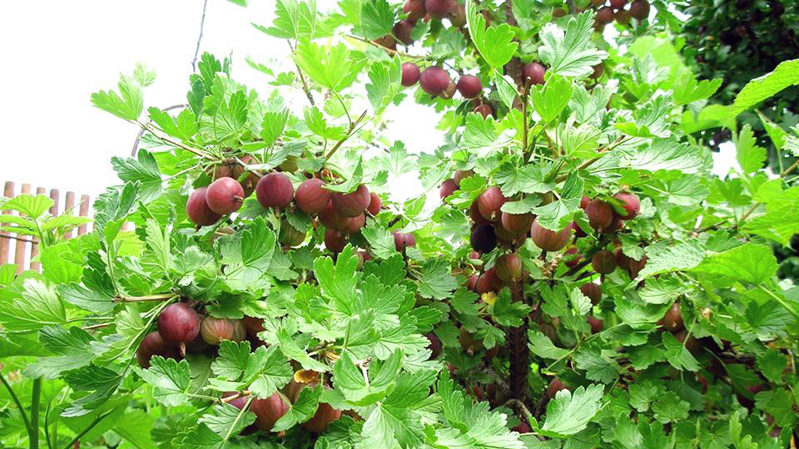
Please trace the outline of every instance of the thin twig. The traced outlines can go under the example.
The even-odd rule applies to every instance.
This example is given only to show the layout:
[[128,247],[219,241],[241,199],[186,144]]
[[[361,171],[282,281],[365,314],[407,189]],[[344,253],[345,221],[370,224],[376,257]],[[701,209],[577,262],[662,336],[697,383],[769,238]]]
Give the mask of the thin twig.
[[101,421],[116,411],[118,409],[112,409],[100,415],[82,431],[71,440],[64,448],[67,449],[72,449],[74,444],[78,442],[88,432]]
[[9,393],[12,399],[17,406],[20,412],[25,427],[30,433],[31,426],[26,413],[19,399],[13,389],[2,374],[0,370],[0,382],[5,386]]
[[[137,134],[136,138],[135,138],[131,153],[131,157],[135,157],[138,151],[138,147],[145,131],[145,128],[142,127]],[[184,108],[189,106],[186,104],[179,104],[177,105],[173,105],[165,108],[161,111],[167,111],[178,108]]]
[[173,293],[169,293],[167,294],[162,294],[143,296],[134,297],[120,296],[113,298],[113,302],[128,302],[151,301],[164,301],[173,299],[179,296]]
[[[300,79],[302,86],[304,92],[311,105],[311,106],[315,106],[315,101],[313,97],[308,84],[304,76],[302,71],[296,62],[295,65],[296,71]],[[287,42],[292,53],[294,53],[295,49],[292,45],[290,41]]]
[[351,137],[355,130],[358,124],[365,118],[367,111],[364,111],[355,121],[350,124],[347,134],[335,144],[335,145],[324,157],[325,162],[330,159],[333,155],[343,144],[347,140]]
[[198,40],[197,38],[196,46],[193,59],[191,64],[192,66],[192,71],[196,73],[196,64],[198,57],[201,42],[203,35],[204,23],[205,19],[208,0],[204,0],[201,19]]
[[141,127],[150,132],[156,137],[161,140],[165,142],[190,152],[196,155],[204,158],[210,160],[216,160],[216,158],[202,150],[191,147],[166,135],[162,134],[148,122],[149,123],[139,123]]

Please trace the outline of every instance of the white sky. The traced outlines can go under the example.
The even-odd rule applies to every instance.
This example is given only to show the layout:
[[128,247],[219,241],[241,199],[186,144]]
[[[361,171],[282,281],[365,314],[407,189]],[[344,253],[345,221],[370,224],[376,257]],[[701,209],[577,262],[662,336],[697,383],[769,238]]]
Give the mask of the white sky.
[[[115,88],[120,73],[130,74],[138,61],[157,73],[157,80],[144,91],[145,107],[184,104],[202,9],[202,0],[140,0],[128,2],[106,0],[44,1],[27,0],[0,3],[0,38],[3,61],[0,80],[2,86],[0,120],[4,141],[0,149],[0,181],[14,181],[18,186],[23,183],[95,195],[119,180],[109,164],[111,156],[128,156],[138,130],[136,126],[92,106],[89,95],[99,90]],[[268,37],[251,26],[251,22],[270,26],[274,16],[274,1],[252,0],[246,9],[223,0],[209,0],[200,52],[209,51],[220,59],[233,52],[233,78],[257,90],[267,89],[266,77],[247,65],[244,57],[265,63],[272,59],[288,61],[289,50],[284,40]],[[435,130],[436,114],[428,107],[413,104],[411,99],[386,115],[396,123],[390,127],[394,138],[403,140],[410,152],[431,151],[442,143],[441,133]],[[317,0],[318,8],[324,10],[335,6],[334,0]],[[295,101],[306,101],[299,95]]]
[[[46,1],[27,0],[0,4],[0,38],[3,60],[0,78],[3,106],[0,110],[0,125],[4,138],[0,151],[0,180],[68,190],[95,195],[118,180],[110,165],[111,156],[128,156],[138,127],[91,106],[89,96],[97,90],[115,88],[120,73],[130,74],[138,61],[144,63],[158,75],[155,83],[145,90],[145,106],[166,106],[184,102],[201,16],[202,0],[141,0],[126,2],[116,0]],[[249,7],[243,8],[222,0],[209,0],[201,49],[221,58],[233,52],[233,78],[253,88],[266,88],[265,77],[247,65],[244,59],[247,55],[257,61],[288,60],[288,48],[283,40],[268,37],[251,26],[251,21],[268,26],[273,19],[274,1],[251,0]],[[439,120],[431,108],[416,105],[410,97],[398,108],[392,108],[386,116],[395,123],[388,127],[389,137],[403,140],[410,152],[431,151],[442,143],[442,135],[433,128]],[[725,155],[717,169],[724,174],[735,156]],[[333,8],[335,0],[316,0],[320,10]]]

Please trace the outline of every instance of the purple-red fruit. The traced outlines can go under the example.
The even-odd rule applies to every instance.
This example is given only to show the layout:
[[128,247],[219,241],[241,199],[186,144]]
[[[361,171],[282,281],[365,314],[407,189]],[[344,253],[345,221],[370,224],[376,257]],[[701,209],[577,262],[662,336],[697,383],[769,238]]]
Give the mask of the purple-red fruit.
[[425,0],[424,4],[426,12],[432,16],[437,18],[441,18],[451,12],[455,5],[455,0]]
[[542,65],[536,62],[531,62],[523,66],[522,72],[524,79],[532,85],[544,84],[544,77],[546,72],[546,68]]
[[470,238],[471,247],[476,251],[483,253],[487,253],[491,251],[496,247],[497,241],[497,237],[492,226],[490,225],[476,225],[473,229]]
[[242,321],[246,329],[248,337],[255,339],[259,338],[258,337],[258,333],[265,331],[264,324],[264,320],[261,318],[245,316]]
[[521,422],[516,426],[511,429],[512,430],[517,432],[521,434],[529,433],[533,430],[532,429],[528,423],[524,421]]
[[413,20],[417,20],[422,18],[426,15],[424,0],[407,0],[403,6],[403,13],[406,13],[408,15],[408,19]]
[[202,187],[192,192],[188,199],[186,209],[189,219],[198,226],[207,226],[212,225],[218,221],[222,216],[211,210],[206,201],[206,187]]
[[645,255],[640,259],[642,260],[637,261],[631,258],[628,263],[629,268],[628,269],[631,278],[636,278],[641,270],[645,267],[648,259]]
[[523,235],[529,232],[535,217],[531,213],[519,214],[510,214],[502,211],[500,221],[503,228],[510,233],[517,235]]
[[646,0],[636,0],[631,3],[629,11],[632,17],[638,20],[642,20],[646,19],[649,15],[650,9],[650,3]]
[[224,215],[237,211],[243,203],[244,191],[240,183],[234,179],[229,177],[223,177],[217,179],[208,186],[206,192],[206,201],[209,208],[217,214]]
[[555,251],[559,251],[565,247],[569,240],[571,233],[569,226],[558,232],[552,231],[541,226],[536,218],[531,229],[531,236],[535,245],[543,250],[552,252]]
[[471,275],[467,280],[467,284],[466,286],[468,290],[476,292],[477,287],[477,283],[480,277],[476,274]]
[[603,320],[596,318],[593,316],[588,316],[587,320],[589,324],[591,329],[591,333],[594,334],[601,332],[603,330],[604,324]]
[[358,232],[364,227],[365,223],[365,214],[362,213],[361,215],[354,217],[347,218],[341,228],[341,230],[349,234],[353,234]]
[[338,193],[333,193],[332,200],[333,205],[339,214],[345,217],[354,217],[359,215],[367,209],[371,201],[371,195],[366,185],[360,184],[356,190],[348,194]]
[[638,197],[634,193],[628,192],[619,192],[613,197],[622,203],[622,207],[625,211],[625,215],[618,214],[618,217],[623,220],[628,220],[632,219],[636,217],[640,211],[640,201]]
[[437,66],[432,66],[427,68],[421,73],[419,81],[421,86],[424,91],[433,96],[442,94],[448,87],[451,81],[449,76],[445,70]]
[[478,206],[478,201],[476,200],[471,203],[469,211],[469,215],[472,221],[477,224],[482,225],[487,225],[491,223],[484,218],[480,213]]
[[195,339],[199,333],[200,329],[200,320],[195,310],[185,303],[174,303],[165,307],[159,315],[157,323],[158,331],[163,339],[167,342],[176,343],[188,343]]
[[324,243],[326,248],[333,253],[338,253],[343,250],[347,243],[347,239],[345,235],[333,229],[328,229],[325,234]]
[[318,214],[319,221],[328,229],[338,229],[342,228],[345,224],[348,217],[343,217],[336,209],[333,204],[331,200],[324,209],[323,211]]
[[472,75],[463,75],[459,80],[457,84],[457,89],[464,98],[471,99],[477,97],[482,91],[482,83],[480,78],[476,76]]
[[626,7],[627,1],[628,0],[610,0],[610,6],[615,9],[619,9],[624,8],[625,5]]
[[[617,23],[624,26],[628,25],[631,21],[632,17],[629,11],[622,9],[615,12],[614,17]],[[597,78],[602,75],[602,70],[599,70],[599,73],[597,75],[597,67],[602,68],[601,64],[594,67],[594,75],[592,75],[592,78]]]
[[456,170],[453,175],[453,179],[458,186],[460,186],[461,181],[465,179],[474,175],[474,171],[470,170]]
[[415,236],[411,233],[403,233],[396,230],[393,234],[394,241],[396,250],[404,253],[406,248],[416,246],[416,241]]
[[458,191],[458,186],[456,182],[452,179],[447,179],[441,185],[439,193],[442,200],[448,197],[453,194],[457,189]]
[[317,410],[313,417],[301,425],[304,429],[314,433],[322,433],[326,431],[330,423],[337,420],[341,417],[342,412],[333,408],[333,407],[326,403],[319,403]]
[[590,282],[581,286],[580,289],[583,295],[584,295],[590,299],[592,304],[595,305],[599,303],[601,299],[602,294],[600,285]]
[[501,214],[501,207],[505,204],[506,200],[499,187],[490,187],[481,194],[477,199],[478,209],[482,217],[492,222],[499,221]]
[[410,87],[418,82],[420,78],[420,70],[418,66],[413,63],[407,62],[402,64],[401,84],[406,87]]
[[295,195],[295,203],[300,210],[309,215],[316,215],[323,211],[328,204],[332,196],[332,192],[323,188],[324,183],[321,179],[315,178],[311,178],[301,183],[297,189]]
[[178,358],[178,351],[174,344],[164,341],[159,332],[154,331],[147,334],[141,341],[137,349],[136,353],[138,364],[143,368],[149,368],[151,358],[156,355],[166,358]]
[[292,184],[288,176],[282,173],[274,172],[266,175],[259,180],[256,186],[256,197],[259,203],[265,208],[286,208],[292,201],[294,196],[294,192]]
[[568,390],[568,387],[557,377],[552,379],[548,385],[547,390],[547,396],[551,399],[555,398],[558,391],[564,390]]
[[616,257],[613,252],[606,250],[599,250],[593,256],[591,262],[593,270],[600,274],[607,274],[612,273],[616,269],[617,265]]
[[672,332],[676,332],[684,328],[684,323],[681,314],[681,310],[679,302],[675,302],[667,311],[661,321],[661,323],[668,331]]
[[483,104],[476,106],[473,110],[473,112],[481,114],[481,116],[485,119],[489,117],[489,116],[493,116],[493,111],[492,107],[488,104]]
[[564,258],[565,263],[567,267],[572,268],[578,265],[582,258],[578,253],[577,248],[573,247],[568,249],[565,253]]
[[581,237],[585,237],[587,235],[585,231],[580,227],[576,221],[572,221],[570,225],[570,229],[574,230],[574,235],[579,238]]
[[231,320],[223,318],[219,319],[208,316],[202,320],[200,331],[203,340],[210,345],[218,346],[222,340],[229,340],[237,342],[244,340],[246,336],[246,329],[242,323],[238,320]]
[[375,216],[379,213],[382,206],[382,202],[379,196],[375,193],[371,192],[370,195],[370,202],[368,208],[367,206],[367,211],[371,216]]
[[401,42],[406,45],[411,45],[413,42],[411,35],[415,22],[409,19],[405,19],[398,22],[393,26],[392,30],[394,37]]
[[514,253],[509,253],[501,256],[497,259],[495,266],[496,275],[501,280],[505,282],[514,282],[521,279],[523,270],[521,257]]
[[429,332],[426,336],[429,341],[427,348],[431,350],[430,360],[438,358],[441,353],[442,349],[442,344],[439,338],[433,332]]
[[602,7],[597,11],[596,15],[596,19],[595,19],[598,24],[604,25],[608,24],[612,22],[614,18],[614,12],[612,8],[608,7]]
[[611,226],[615,217],[615,214],[611,205],[599,199],[592,199],[585,208],[585,212],[588,217],[589,225],[595,230],[602,233],[612,231]]
[[287,413],[290,408],[289,400],[280,393],[276,392],[267,399],[253,399],[250,405],[249,410],[253,412],[256,416],[256,424],[259,429],[267,432],[271,430],[278,419]]
[[495,268],[490,268],[480,275],[477,281],[476,285],[476,289],[477,293],[481,294],[486,293],[493,291],[497,291],[501,289],[503,285],[501,279],[497,276]]

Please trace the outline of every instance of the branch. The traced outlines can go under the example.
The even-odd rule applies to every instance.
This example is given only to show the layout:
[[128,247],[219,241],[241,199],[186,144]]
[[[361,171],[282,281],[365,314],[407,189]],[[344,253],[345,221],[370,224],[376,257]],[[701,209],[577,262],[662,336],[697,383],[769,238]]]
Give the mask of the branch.
[[165,142],[209,160],[216,160],[216,158],[202,150],[191,147],[166,135],[163,134],[154,127],[150,122],[144,123],[139,122],[140,126],[145,130],[150,132],[157,138]]
[[206,14],[206,11],[208,0],[204,0],[200,25],[199,34],[197,41],[193,59],[191,63],[192,67],[192,72],[196,72],[196,63],[200,46],[201,41],[203,36],[204,22]]
[[330,159],[333,155],[343,144],[347,140],[351,137],[357,126],[364,119],[366,115],[367,111],[364,111],[355,121],[350,124],[347,134],[342,139],[338,141],[335,145],[324,157],[325,162]]
[[575,0],[566,0],[567,6],[568,4],[570,14],[574,14],[577,13],[577,8],[575,2]]

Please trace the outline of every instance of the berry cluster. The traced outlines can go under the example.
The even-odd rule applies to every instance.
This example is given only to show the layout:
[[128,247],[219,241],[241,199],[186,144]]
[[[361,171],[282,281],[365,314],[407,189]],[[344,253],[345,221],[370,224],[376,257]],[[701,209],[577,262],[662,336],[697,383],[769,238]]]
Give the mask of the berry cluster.
[[650,3],[646,0],[635,0],[629,5],[629,9],[625,9],[629,0],[610,0],[609,5],[605,5],[605,0],[592,0],[592,5],[598,8],[595,19],[595,27],[599,32],[607,25],[615,20],[620,25],[627,26],[633,18],[640,21],[645,19],[649,16],[650,8]]
[[[194,308],[199,306],[189,301],[173,303],[165,307],[158,316],[157,330],[149,333],[142,339],[136,352],[138,362],[141,367],[148,368],[153,356],[176,359],[182,358],[188,353],[204,353],[214,356],[220,343],[225,340],[240,342],[248,339],[255,348],[264,344],[256,335],[264,330],[262,319],[252,317],[236,320],[206,316]],[[296,402],[300,392],[303,388],[315,386],[319,381],[317,375],[315,379],[302,382],[293,380],[282,390],[267,398],[250,397],[249,393],[230,392],[222,396],[221,401],[239,409],[246,407],[257,416],[255,423],[244,430],[244,435],[259,430],[266,432],[270,431],[278,419],[288,412],[291,403]],[[315,415],[301,426],[310,432],[323,433],[331,422],[337,420],[342,412],[325,403],[320,403]]]

